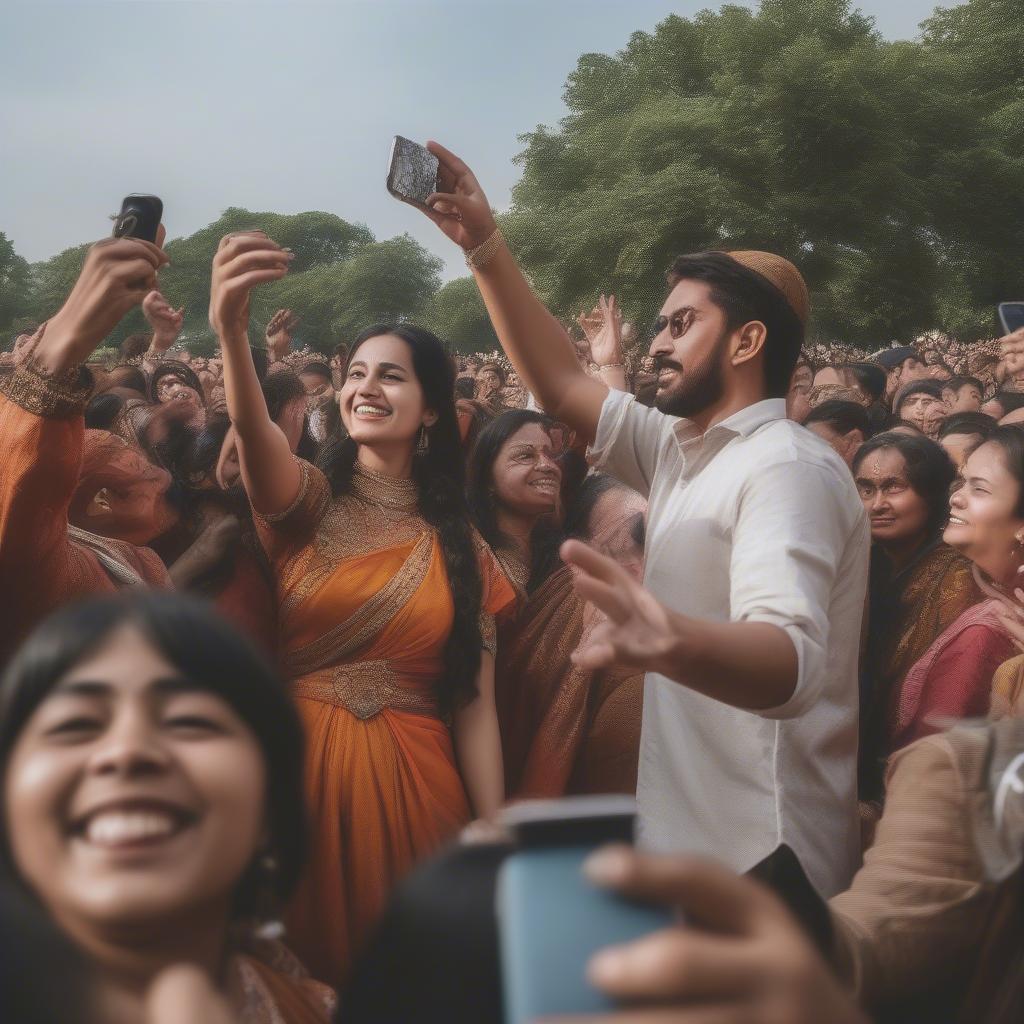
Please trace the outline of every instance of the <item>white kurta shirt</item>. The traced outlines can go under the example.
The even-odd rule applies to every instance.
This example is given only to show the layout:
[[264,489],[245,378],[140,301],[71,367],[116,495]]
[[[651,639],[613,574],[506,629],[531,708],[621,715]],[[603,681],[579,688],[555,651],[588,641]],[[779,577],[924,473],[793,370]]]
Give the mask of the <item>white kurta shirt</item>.
[[693,423],[644,407],[627,393],[611,390],[604,404],[591,454],[593,463],[649,498],[644,584],[660,601],[680,613],[707,620],[768,622],[785,630],[796,648],[799,668],[796,689],[784,706],[758,711],[738,710],[652,672],[646,676],[638,779],[639,841],[649,850],[708,854],[744,872],[785,842],[794,850],[815,887],[825,898],[845,888],[857,865],[859,846],[856,797],[858,714],[858,649],[868,570],[869,533],[866,515],[847,466],[821,439],[786,417],[783,399],[764,400],[739,411],[702,434]]

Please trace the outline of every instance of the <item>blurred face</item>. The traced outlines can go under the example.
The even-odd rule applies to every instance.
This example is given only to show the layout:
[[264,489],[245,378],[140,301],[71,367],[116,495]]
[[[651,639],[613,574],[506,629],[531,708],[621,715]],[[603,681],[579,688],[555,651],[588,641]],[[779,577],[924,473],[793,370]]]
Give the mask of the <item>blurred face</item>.
[[264,835],[265,763],[256,737],[225,701],[196,687],[162,656],[135,627],[123,626],[65,674],[25,725],[9,757],[5,780],[5,823],[17,869],[61,926],[78,938],[122,926],[159,929],[198,912],[227,913],[233,890],[256,855]]
[[293,454],[297,451],[302,435],[307,409],[307,401],[299,396],[285,403],[276,421],[288,440],[289,446]]
[[540,424],[526,424],[512,435],[500,449],[491,471],[495,496],[498,506],[520,516],[538,516],[555,511],[558,505],[562,475],[550,437]]
[[967,459],[962,472],[963,483],[950,497],[950,518],[944,534],[944,540],[969,558],[997,582],[1010,583],[1020,563],[1021,546],[1017,538],[1024,535],[1024,522],[1015,512],[1020,493],[1018,483],[1007,467],[1002,447],[988,441],[975,450]]
[[981,434],[949,434],[942,438],[939,442],[958,470],[962,472],[968,452],[981,441]]
[[937,426],[945,414],[945,408],[941,400],[929,394],[921,393],[914,393],[905,398],[900,406],[899,414],[900,418],[912,424],[927,435],[929,430],[937,431]]
[[478,397],[485,397],[499,390],[502,386],[500,378],[496,371],[491,368],[485,368],[477,373],[476,378],[476,389]]
[[907,547],[923,541],[926,536],[930,511],[926,502],[911,486],[902,454],[894,448],[882,448],[868,454],[858,465],[855,478],[859,494],[869,517],[872,540],[884,547],[888,545]]
[[958,390],[947,388],[943,388],[943,399],[950,414],[961,412],[976,412],[981,411],[982,403],[982,394],[976,386],[969,384],[965,384]]
[[718,402],[724,391],[724,358],[729,338],[724,311],[710,300],[710,287],[702,282],[683,279],[673,288],[662,308],[659,322],[664,324],[651,344],[650,354],[653,358],[658,381],[654,404],[660,411],[669,415],[692,417]]
[[801,386],[808,388],[813,385],[814,376],[810,367],[805,363],[798,363],[792,375],[790,386],[792,388]]
[[900,365],[900,379],[902,384],[919,379],[925,379],[930,376],[928,368],[922,361],[915,357],[911,356],[904,360]]
[[426,407],[422,388],[414,372],[411,349],[406,342],[394,335],[381,335],[365,341],[354,353],[339,398],[342,421],[356,443],[373,446],[413,445],[422,426],[430,427],[437,419],[436,413]]
[[854,429],[842,435],[829,424],[824,422],[815,422],[807,425],[807,428],[828,443],[839,456],[851,467],[855,454],[864,441],[861,431]]
[[299,376],[307,396],[309,407],[314,407],[333,390],[331,381],[315,373],[301,372]]
[[95,533],[140,545],[146,544],[161,535],[177,522],[178,516],[167,500],[171,477],[168,471],[151,463],[139,450],[127,445],[115,452],[90,482],[102,484],[85,507],[84,520],[74,524]]

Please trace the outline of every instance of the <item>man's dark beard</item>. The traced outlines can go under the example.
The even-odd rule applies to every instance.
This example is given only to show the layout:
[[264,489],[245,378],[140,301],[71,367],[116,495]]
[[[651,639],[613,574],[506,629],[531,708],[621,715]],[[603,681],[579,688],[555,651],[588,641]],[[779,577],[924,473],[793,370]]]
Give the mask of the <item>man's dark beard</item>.
[[[692,418],[720,400],[724,391],[723,373],[721,363],[722,352],[728,340],[729,333],[724,331],[702,363],[690,370],[684,369],[671,389],[657,393],[654,402],[656,408],[664,414],[684,418]],[[655,360],[655,371],[664,365],[679,372],[679,364],[672,361]]]

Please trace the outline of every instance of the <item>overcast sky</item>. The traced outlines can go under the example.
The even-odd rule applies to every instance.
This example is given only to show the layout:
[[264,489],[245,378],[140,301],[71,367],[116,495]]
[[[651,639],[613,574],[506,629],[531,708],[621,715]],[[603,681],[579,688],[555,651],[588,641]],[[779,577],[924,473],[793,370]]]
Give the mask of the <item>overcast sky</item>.
[[[392,135],[441,140],[473,166],[495,206],[504,207],[520,170],[511,160],[522,147],[516,136],[562,117],[561,87],[582,52],[616,52],[636,29],[650,30],[670,12],[686,16],[718,3],[658,0],[336,0],[322,3],[184,0],[50,3],[45,0],[0,0],[0,227],[31,262],[109,233],[108,215],[127,192],[155,192],[165,201],[165,222],[172,237],[193,233],[231,206],[290,213],[318,208],[367,225],[379,239],[408,232],[448,262],[448,277],[466,272],[447,241],[417,211],[390,198],[383,185]],[[863,0],[859,6],[888,38],[912,38],[935,4],[930,0]]]

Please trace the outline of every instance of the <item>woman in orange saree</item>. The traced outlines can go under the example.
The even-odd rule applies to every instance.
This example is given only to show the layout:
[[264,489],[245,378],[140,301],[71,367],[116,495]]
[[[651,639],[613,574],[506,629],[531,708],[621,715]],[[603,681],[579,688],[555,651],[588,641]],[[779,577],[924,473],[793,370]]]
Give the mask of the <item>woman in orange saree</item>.
[[248,290],[255,284],[284,276],[290,256],[261,232],[226,236],[214,260],[210,318],[222,342],[229,412],[236,430],[242,475],[277,582],[281,656],[306,733],[306,796],[313,827],[309,866],[288,915],[289,943],[319,979],[339,983],[396,881],[474,816],[492,815],[504,798],[499,734],[494,703],[493,614],[513,599],[513,592],[470,527],[461,487],[462,462],[453,395],[453,370],[443,347],[433,335],[410,326],[370,328],[353,343],[339,402],[349,437],[330,451],[321,471],[293,457],[284,435],[268,416],[247,344]]

